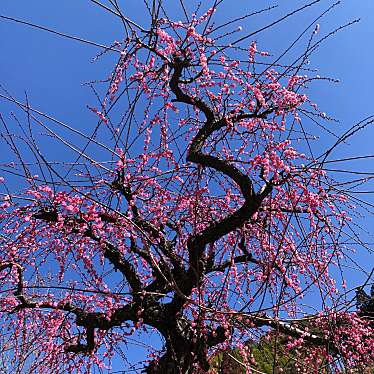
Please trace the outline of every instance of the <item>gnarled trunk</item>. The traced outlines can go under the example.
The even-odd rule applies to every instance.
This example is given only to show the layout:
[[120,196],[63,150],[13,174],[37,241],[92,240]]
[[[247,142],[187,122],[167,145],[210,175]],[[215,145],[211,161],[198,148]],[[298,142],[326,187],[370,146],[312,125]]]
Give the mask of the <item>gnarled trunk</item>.
[[198,371],[205,372],[209,370],[209,364],[207,360],[207,351],[208,347],[207,340],[207,336],[198,335],[193,332],[191,325],[184,320],[179,320],[171,324],[162,332],[165,339],[165,345],[166,351],[161,358],[152,362],[144,371],[148,374],[192,374]]

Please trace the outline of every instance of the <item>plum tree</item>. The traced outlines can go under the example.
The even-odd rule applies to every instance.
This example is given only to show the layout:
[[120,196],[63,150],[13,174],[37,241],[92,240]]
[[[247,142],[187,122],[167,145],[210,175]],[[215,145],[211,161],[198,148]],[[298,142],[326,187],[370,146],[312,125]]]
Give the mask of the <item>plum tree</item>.
[[[91,85],[101,104],[88,107],[97,118],[97,125],[92,136],[69,126],[6,94],[0,96],[25,112],[27,122],[23,133],[14,136],[5,118],[1,117],[4,139],[17,160],[6,168],[10,173],[23,175],[25,187],[19,192],[8,190],[1,200],[0,298],[2,331],[10,336],[11,357],[17,361],[30,343],[26,336],[32,336],[33,348],[27,359],[27,372],[88,372],[107,368],[138,333],[161,336],[163,347],[151,349],[141,364],[146,373],[196,373],[212,371],[210,356],[229,348],[236,348],[247,372],[256,372],[256,358],[247,342],[269,336],[283,346],[279,351],[301,352],[304,372],[313,372],[313,360],[317,357],[335,372],[373,361],[373,330],[367,318],[351,311],[349,301],[341,301],[334,274],[351,250],[344,243],[349,236],[353,203],[349,189],[345,189],[326,171],[326,162],[335,148],[372,121],[371,117],[361,122],[339,137],[332,146],[316,156],[308,151],[314,123],[330,120],[307,95],[309,85],[319,78],[306,65],[311,55],[321,43],[317,21],[306,28],[307,42],[303,53],[288,65],[280,65],[254,40],[256,34],[318,3],[314,1],[243,37],[237,38],[237,21],[271,9],[264,9],[218,25],[215,14],[223,1],[214,1],[208,9],[189,13],[182,0],[183,20],[174,21],[168,14],[167,3],[157,0],[147,2],[150,22],[146,26],[138,24],[126,16],[114,0],[108,6],[92,1],[120,18],[126,35],[103,51],[119,57],[102,95],[102,81]],[[39,145],[33,129],[35,124],[76,155],[72,163],[50,162]],[[71,137],[60,134],[47,123],[53,122],[71,133]],[[308,297],[316,307],[312,313],[302,306]],[[29,148],[30,156],[20,149],[19,140]],[[274,361],[278,362],[276,343]]]

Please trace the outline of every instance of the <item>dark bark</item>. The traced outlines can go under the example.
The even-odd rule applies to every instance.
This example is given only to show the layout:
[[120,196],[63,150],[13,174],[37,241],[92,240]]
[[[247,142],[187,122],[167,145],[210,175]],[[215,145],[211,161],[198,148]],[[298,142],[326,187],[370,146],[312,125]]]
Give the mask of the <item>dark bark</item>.
[[222,342],[226,339],[225,331],[222,327],[218,327],[215,331],[215,336],[212,333],[205,335],[197,333],[192,329],[191,323],[182,317],[179,317],[165,325],[165,329],[162,333],[165,339],[165,353],[158,361],[154,361],[144,370],[148,374],[192,374],[198,372],[205,372],[209,370],[210,366],[208,360],[208,349],[213,346]]

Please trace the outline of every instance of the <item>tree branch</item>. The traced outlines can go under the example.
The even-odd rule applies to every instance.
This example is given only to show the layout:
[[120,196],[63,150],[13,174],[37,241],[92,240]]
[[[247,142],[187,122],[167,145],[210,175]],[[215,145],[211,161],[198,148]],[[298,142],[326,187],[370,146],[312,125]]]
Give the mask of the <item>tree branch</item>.
[[[272,185],[267,183],[261,191],[257,195],[254,191],[251,179],[228,161],[219,158],[211,155],[204,154],[202,150],[208,137],[214,132],[228,125],[227,118],[222,118],[216,121],[214,111],[200,98],[192,97],[181,89],[180,84],[180,80],[184,69],[189,66],[188,60],[183,60],[179,57],[175,57],[172,65],[173,71],[169,84],[171,90],[174,94],[176,98],[174,101],[183,103],[197,107],[200,111],[204,113],[206,120],[203,126],[193,139],[187,153],[187,161],[211,168],[222,173],[231,179],[239,186],[244,198],[244,203],[240,208],[230,215],[217,222],[213,222],[199,234],[190,236],[187,243],[189,254],[189,269],[181,287],[186,294],[190,294],[192,290],[198,283],[204,271],[204,258],[203,254],[207,244],[215,242],[227,234],[242,226],[259,208],[264,198],[270,194],[272,189]],[[249,116],[255,116],[255,114],[241,114],[232,116],[231,120],[238,121]]]
[[[135,269],[131,263],[124,258],[122,254],[117,247],[107,240],[103,240],[99,237],[94,234],[91,229],[88,229],[81,233],[79,230],[72,230],[77,233],[80,233],[84,236],[89,238],[96,242],[101,244],[104,246],[104,250],[103,254],[106,259],[114,266],[114,268],[122,273],[128,282],[134,293],[134,296],[142,290],[142,283],[139,278]],[[58,214],[56,210],[46,208],[41,210],[33,215],[34,218],[43,220],[49,222],[53,223],[58,221]],[[76,218],[72,218],[73,222],[78,225],[85,222]]]

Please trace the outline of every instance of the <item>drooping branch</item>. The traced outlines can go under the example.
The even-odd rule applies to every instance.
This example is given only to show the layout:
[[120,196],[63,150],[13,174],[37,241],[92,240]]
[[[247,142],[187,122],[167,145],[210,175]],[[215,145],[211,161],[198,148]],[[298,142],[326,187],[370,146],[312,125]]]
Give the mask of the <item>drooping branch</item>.
[[[142,289],[142,283],[139,278],[133,265],[129,261],[125,259],[123,255],[116,246],[109,241],[101,238],[94,234],[95,233],[89,228],[81,232],[77,229],[73,229],[73,232],[80,233],[84,236],[102,245],[104,250],[103,253],[104,257],[114,266],[114,268],[122,273],[128,282],[135,294],[138,294]],[[50,209],[43,209],[34,214],[34,218],[43,220],[52,223],[58,222],[59,217],[57,211]],[[85,222],[76,218],[69,218],[69,222],[73,221],[77,226],[80,224]]]
[[[149,245],[155,245],[160,251],[160,261],[156,263],[151,257],[147,251],[141,250],[137,247],[135,241],[131,238],[131,250],[146,260],[152,269],[156,279],[146,287],[146,291],[151,292],[167,292],[171,290],[171,285],[175,279],[185,272],[182,261],[175,252],[173,243],[167,239],[164,233],[153,224],[142,217],[137,206],[134,201],[134,197],[130,186],[124,182],[120,172],[112,184],[112,187],[122,195],[124,196],[128,204],[131,208],[134,218],[134,223],[147,233],[151,237]],[[169,263],[173,264],[172,268],[167,264]],[[149,237],[145,239],[149,242]],[[165,257],[166,261],[162,258]]]
[[[317,335],[303,329],[294,324],[289,323],[269,317],[265,315],[248,316],[248,319],[252,324],[248,326],[249,328],[258,327],[270,327],[289,336],[297,338],[302,338],[306,340],[313,345],[318,346],[324,346],[331,345],[331,341],[321,335]],[[242,320],[240,323],[243,324]]]
[[124,196],[128,203],[134,216],[134,222],[152,237],[158,240],[158,246],[164,255],[172,262],[173,266],[179,269],[182,269],[182,263],[176,254],[174,250],[173,245],[157,227],[150,222],[144,219],[140,214],[139,210],[134,201],[134,197],[130,186],[124,183],[123,179],[120,173],[112,184],[113,188]]
[[68,344],[65,348],[66,352],[85,353],[93,351],[96,347],[94,336],[94,330],[97,328],[101,330],[108,330],[116,326],[121,326],[122,323],[128,320],[136,322],[138,318],[137,313],[139,306],[135,303],[129,304],[118,308],[112,313],[110,317],[107,314],[98,312],[88,312],[81,308],[68,302],[58,303],[54,303],[42,301],[36,301],[28,297],[24,292],[23,267],[15,262],[5,262],[0,265],[0,272],[7,269],[11,270],[16,267],[17,277],[17,285],[13,293],[20,303],[9,313],[13,313],[25,309],[42,309],[57,310],[74,314],[76,319],[76,324],[85,328],[86,332],[86,344],[79,342],[75,344]]

